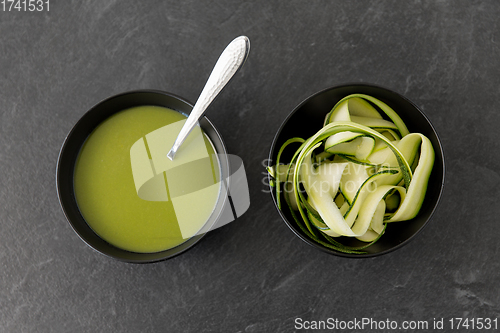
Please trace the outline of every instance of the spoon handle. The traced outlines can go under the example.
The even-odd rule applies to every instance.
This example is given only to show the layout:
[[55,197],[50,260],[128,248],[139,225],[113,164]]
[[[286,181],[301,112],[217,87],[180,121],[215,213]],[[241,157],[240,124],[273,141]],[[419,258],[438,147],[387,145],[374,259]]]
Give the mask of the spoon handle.
[[206,110],[224,87],[242,66],[248,56],[250,45],[249,39],[245,36],[241,36],[236,38],[225,48],[214,67],[199,97],[167,156],[172,161],[178,149],[194,127],[198,124],[198,120],[202,117]]

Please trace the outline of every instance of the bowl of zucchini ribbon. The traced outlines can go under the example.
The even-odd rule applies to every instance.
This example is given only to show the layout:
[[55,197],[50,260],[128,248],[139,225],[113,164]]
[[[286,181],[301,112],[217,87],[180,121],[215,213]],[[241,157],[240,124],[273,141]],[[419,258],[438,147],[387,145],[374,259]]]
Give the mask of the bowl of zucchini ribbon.
[[443,190],[445,171],[443,150],[438,135],[426,115],[410,100],[396,92],[376,85],[358,83],[332,87],[316,93],[299,104],[283,122],[272,143],[267,169],[272,199],[281,217],[291,230],[307,244],[329,253],[346,257],[370,257],[388,253],[406,244],[428,223],[438,204]]

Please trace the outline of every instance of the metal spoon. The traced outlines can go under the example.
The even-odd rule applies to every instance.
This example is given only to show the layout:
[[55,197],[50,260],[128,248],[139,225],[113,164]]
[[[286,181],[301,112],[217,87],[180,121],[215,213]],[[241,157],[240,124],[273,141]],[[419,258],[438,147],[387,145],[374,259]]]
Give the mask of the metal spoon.
[[176,153],[179,148],[194,127],[198,124],[198,120],[202,117],[206,110],[224,87],[234,75],[243,65],[248,56],[250,47],[249,39],[245,36],[241,36],[236,38],[225,48],[214,67],[208,79],[206,84],[174,143],[167,156],[172,161]]

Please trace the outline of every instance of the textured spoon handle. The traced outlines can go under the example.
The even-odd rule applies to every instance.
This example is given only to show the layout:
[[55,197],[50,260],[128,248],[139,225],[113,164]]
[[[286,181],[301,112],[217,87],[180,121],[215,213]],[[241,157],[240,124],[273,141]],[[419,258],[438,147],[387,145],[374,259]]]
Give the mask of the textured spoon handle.
[[202,117],[206,110],[224,87],[241,67],[244,63],[248,55],[250,46],[249,39],[245,36],[241,36],[234,39],[225,49],[219,58],[210,75],[205,86],[202,91],[189,116],[179,134],[172,148],[167,155],[172,161],[177,150],[191,131],[197,124],[200,117]]

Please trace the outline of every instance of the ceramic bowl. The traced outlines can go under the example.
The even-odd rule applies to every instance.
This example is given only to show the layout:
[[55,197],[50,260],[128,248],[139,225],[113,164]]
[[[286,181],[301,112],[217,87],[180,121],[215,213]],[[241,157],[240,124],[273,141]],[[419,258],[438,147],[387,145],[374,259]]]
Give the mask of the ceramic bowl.
[[[191,112],[193,105],[182,98],[169,93],[153,90],[140,90],[123,93],[109,98],[97,104],[82,116],[80,120],[76,123],[67,136],[61,148],[57,164],[56,177],[57,190],[61,207],[70,225],[80,238],[92,248],[100,253],[112,258],[123,261],[135,263],[147,263],[167,259],[186,251],[200,241],[203,235],[196,235],[176,247],[153,253],[139,253],[131,252],[115,247],[98,236],[88,225],[80,212],[75,197],[73,180],[75,164],[82,145],[95,128],[106,119],[116,113],[135,106],[149,105],[166,107],[187,115]],[[200,125],[213,144],[217,153],[227,155],[226,148],[221,136],[215,126],[204,116],[200,121]],[[228,172],[227,161],[220,161],[223,174]],[[223,205],[220,199],[217,205]]]
[[[382,87],[370,84],[358,83],[332,87],[316,93],[302,102],[288,115],[279,128],[271,146],[269,158],[269,165],[274,166],[279,149],[286,140],[293,137],[307,138],[313,135],[322,127],[325,116],[340,99],[351,94],[358,93],[372,96],[384,102],[395,110],[406,124],[410,132],[422,133],[430,139],[435,151],[435,163],[429,181],[427,192],[422,206],[417,216],[411,220],[402,222],[392,223],[387,227],[384,235],[374,244],[367,248],[365,254],[347,254],[323,246],[306,236],[296,224],[287,209],[278,211],[286,225],[304,242],[318,249],[338,256],[358,258],[375,256],[387,253],[399,248],[406,244],[415,237],[430,220],[437,206],[443,191],[445,172],[443,149],[437,133],[427,116],[421,111],[417,105],[398,93]],[[353,238],[339,237],[339,241],[346,245],[356,246],[365,244]],[[280,161],[290,161],[290,149],[287,154],[286,149]],[[277,208],[274,188],[271,189],[272,198]]]

